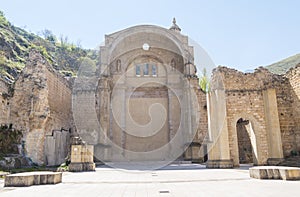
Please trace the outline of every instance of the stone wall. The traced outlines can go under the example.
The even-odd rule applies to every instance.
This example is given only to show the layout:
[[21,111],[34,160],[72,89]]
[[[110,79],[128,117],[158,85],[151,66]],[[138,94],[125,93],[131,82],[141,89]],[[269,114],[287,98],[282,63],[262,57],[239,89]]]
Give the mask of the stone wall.
[[10,100],[9,93],[9,86],[5,81],[0,78],[0,124],[7,124],[9,119],[10,107],[10,103],[9,98]]
[[297,145],[300,141],[299,136],[299,96],[299,68],[292,69],[286,76],[272,74],[264,68],[257,68],[254,73],[243,73],[233,69],[222,67],[218,67],[214,72],[214,79],[212,89],[216,87],[225,91],[226,109],[226,121],[228,130],[228,134],[230,157],[233,161],[235,166],[239,164],[239,146],[237,142],[239,129],[237,129],[237,121],[241,118],[249,121],[251,129],[247,129],[253,149],[254,155],[254,163],[259,164],[267,164],[268,159],[286,157],[290,155],[291,151],[295,149],[299,151]]
[[286,127],[291,128],[292,128],[290,134],[289,139],[291,147],[290,148],[292,149],[287,150],[287,154],[292,152],[289,151],[298,151],[299,154],[300,152],[300,64],[298,64],[295,68],[291,69],[287,72],[285,76],[288,78],[289,83],[284,86],[283,87],[284,91],[290,84],[291,90],[285,94],[285,97],[289,104],[289,113],[286,113],[282,112],[283,116],[286,116]]
[[207,94],[200,89],[197,89],[196,93],[197,93],[199,112],[198,110],[199,116],[199,122],[197,132],[195,137],[194,142],[202,143],[209,138],[208,133],[208,126],[207,101]]
[[17,80],[15,84],[14,93],[11,103],[11,109],[10,120],[14,127],[22,131],[25,143],[25,154],[32,159],[32,161],[38,164],[47,164],[45,161],[45,136],[51,134],[53,130],[59,130],[63,128],[68,131],[71,127],[71,122],[72,118],[71,109],[71,90],[67,82],[55,72],[52,68],[42,57],[38,52],[34,51],[30,53],[29,59],[19,78]]
[[198,84],[198,79],[193,79],[192,78],[191,83],[193,87],[193,90],[197,98],[195,101],[198,103],[194,103],[195,108],[197,108],[197,116],[195,119],[199,122],[194,125],[198,128],[195,128],[196,130],[194,138],[188,149],[186,151],[184,155],[184,159],[193,160],[191,161],[198,162],[202,162],[204,161],[204,157],[207,153],[207,146],[206,144],[209,139],[208,132],[207,101],[207,94],[201,90]]
[[68,154],[70,142],[70,135],[69,131],[63,130],[53,130],[51,135],[46,135],[45,140],[45,163],[50,166],[61,164],[65,162],[65,159]]

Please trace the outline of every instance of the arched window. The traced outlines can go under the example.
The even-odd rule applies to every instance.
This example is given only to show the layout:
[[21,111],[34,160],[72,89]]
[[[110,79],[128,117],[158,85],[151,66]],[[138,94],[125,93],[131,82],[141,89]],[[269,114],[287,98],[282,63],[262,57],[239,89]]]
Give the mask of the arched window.
[[136,76],[141,76],[141,66],[140,65],[136,65]]
[[154,63],[152,66],[152,76],[155,77],[157,76],[157,67]]
[[144,77],[145,76],[149,76],[149,65],[147,62],[145,65],[144,63],[143,72]]

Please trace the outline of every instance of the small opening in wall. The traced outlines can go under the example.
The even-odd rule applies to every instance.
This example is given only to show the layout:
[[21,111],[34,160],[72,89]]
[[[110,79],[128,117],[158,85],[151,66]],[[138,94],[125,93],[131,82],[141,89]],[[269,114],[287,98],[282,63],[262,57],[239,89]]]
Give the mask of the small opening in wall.
[[280,115],[283,116],[285,114],[281,113]]

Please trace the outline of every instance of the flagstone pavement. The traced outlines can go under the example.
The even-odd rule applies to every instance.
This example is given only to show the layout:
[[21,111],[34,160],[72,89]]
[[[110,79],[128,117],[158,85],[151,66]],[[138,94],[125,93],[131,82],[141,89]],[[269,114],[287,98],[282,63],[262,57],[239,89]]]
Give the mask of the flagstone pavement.
[[126,167],[113,168],[105,165],[97,167],[95,172],[85,172],[75,173],[67,172],[63,173],[63,178],[62,183],[54,185],[43,185],[27,187],[3,187],[5,181],[0,178],[0,197],[47,197],[53,196],[57,197],[61,196],[66,197],[126,197],[124,196],[133,197],[176,196],[181,197],[220,196],[224,197],[229,196],[251,196],[256,197],[261,196],[265,197],[270,196],[274,197],[279,196],[300,196],[300,181],[266,180],[261,180],[250,178],[248,167],[244,167],[233,169],[206,169],[205,166],[197,164],[172,164],[158,170],[149,170],[142,168],[136,164],[124,164]]

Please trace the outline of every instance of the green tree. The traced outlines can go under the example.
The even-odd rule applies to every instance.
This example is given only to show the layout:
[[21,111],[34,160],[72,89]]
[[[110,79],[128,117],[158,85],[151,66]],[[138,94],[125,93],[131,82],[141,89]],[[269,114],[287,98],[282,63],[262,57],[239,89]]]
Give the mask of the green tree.
[[53,44],[57,42],[57,38],[56,37],[52,32],[51,30],[45,29],[41,31],[41,33],[45,40],[47,40],[53,43]]

